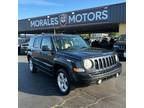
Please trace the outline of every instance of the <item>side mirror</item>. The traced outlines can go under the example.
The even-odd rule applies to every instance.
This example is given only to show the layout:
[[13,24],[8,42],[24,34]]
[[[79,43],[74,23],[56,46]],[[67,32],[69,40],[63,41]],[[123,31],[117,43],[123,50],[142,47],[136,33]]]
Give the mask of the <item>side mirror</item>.
[[42,51],[49,51],[51,50],[47,47],[49,46],[42,46]]

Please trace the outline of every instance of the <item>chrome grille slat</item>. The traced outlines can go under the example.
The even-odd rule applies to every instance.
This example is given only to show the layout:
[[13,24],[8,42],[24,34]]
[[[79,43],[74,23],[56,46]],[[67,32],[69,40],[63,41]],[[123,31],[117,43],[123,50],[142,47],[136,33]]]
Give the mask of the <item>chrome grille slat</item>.
[[106,58],[105,59],[106,67],[108,67],[108,64]]
[[113,56],[114,65],[116,63],[115,56]]
[[98,64],[100,64],[98,59],[97,61],[98,65],[98,69],[100,69],[100,65]]
[[102,66],[102,70],[104,67],[103,58],[102,60],[101,58]]
[[110,59],[111,57],[111,62],[113,66],[113,60],[111,56]]
[[109,59],[110,67],[112,65],[110,56]]
[[103,60],[99,59],[99,64],[101,70],[102,68],[102,61]]
[[97,58],[95,61],[95,68],[98,69],[99,69],[99,64]]
[[109,63],[108,57],[107,59],[106,57],[107,65],[108,66],[110,66]]
[[104,57],[103,59],[103,65],[105,69],[106,67],[106,62]]

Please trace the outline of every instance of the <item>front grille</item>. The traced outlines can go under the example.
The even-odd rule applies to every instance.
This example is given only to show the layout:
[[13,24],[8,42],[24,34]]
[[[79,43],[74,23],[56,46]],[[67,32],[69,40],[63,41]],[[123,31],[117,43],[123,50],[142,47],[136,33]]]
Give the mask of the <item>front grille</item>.
[[98,70],[108,68],[116,64],[116,60],[115,56],[106,56],[108,57],[104,57],[98,58],[94,60],[95,64],[95,69]]

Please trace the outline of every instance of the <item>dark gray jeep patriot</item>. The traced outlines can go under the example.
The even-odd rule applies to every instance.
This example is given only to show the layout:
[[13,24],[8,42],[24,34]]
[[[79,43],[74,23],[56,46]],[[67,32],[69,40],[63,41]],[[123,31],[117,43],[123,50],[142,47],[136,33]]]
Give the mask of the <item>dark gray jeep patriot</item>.
[[94,83],[101,84],[101,82],[105,79],[110,78],[114,76],[117,77],[120,75],[121,71],[121,64],[118,57],[116,52],[114,52],[107,50],[89,47],[86,43],[81,37],[77,35],[57,34],[56,35],[52,34],[43,34],[39,36],[35,36],[31,37],[29,44],[27,56],[29,63],[30,72],[35,73],[37,69],[39,69],[47,73],[51,76],[55,76],[58,88],[59,91],[64,95],[68,94],[70,91],[71,84],[79,84],[79,82],[85,83],[87,84]]

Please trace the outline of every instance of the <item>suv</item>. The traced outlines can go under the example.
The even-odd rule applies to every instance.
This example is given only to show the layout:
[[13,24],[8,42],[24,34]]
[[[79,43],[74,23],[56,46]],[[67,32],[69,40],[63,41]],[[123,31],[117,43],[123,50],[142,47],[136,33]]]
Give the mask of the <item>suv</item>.
[[27,54],[28,47],[29,43],[28,45],[30,38],[30,37],[26,38],[19,38],[18,41],[18,54]]
[[28,46],[30,44],[26,43],[22,43],[19,47],[19,54],[27,54]]
[[31,37],[29,44],[28,50],[27,57],[29,64],[30,72],[35,73],[37,69],[39,69],[47,73],[51,76],[55,76],[58,88],[59,91],[64,95],[68,94],[70,91],[71,84],[79,84],[79,82],[85,83],[87,84],[94,83],[101,84],[101,82],[105,79],[110,78],[114,76],[117,77],[120,75],[121,71],[121,63],[120,63],[118,58],[117,53],[102,49],[92,48],[89,47],[86,43],[80,36],[76,35],[57,34],[55,35],[49,34],[45,34],[39,36]]
[[121,58],[126,58],[126,35],[124,34],[122,35],[120,35],[119,39],[117,41],[113,46],[113,50],[117,52],[120,59]]

